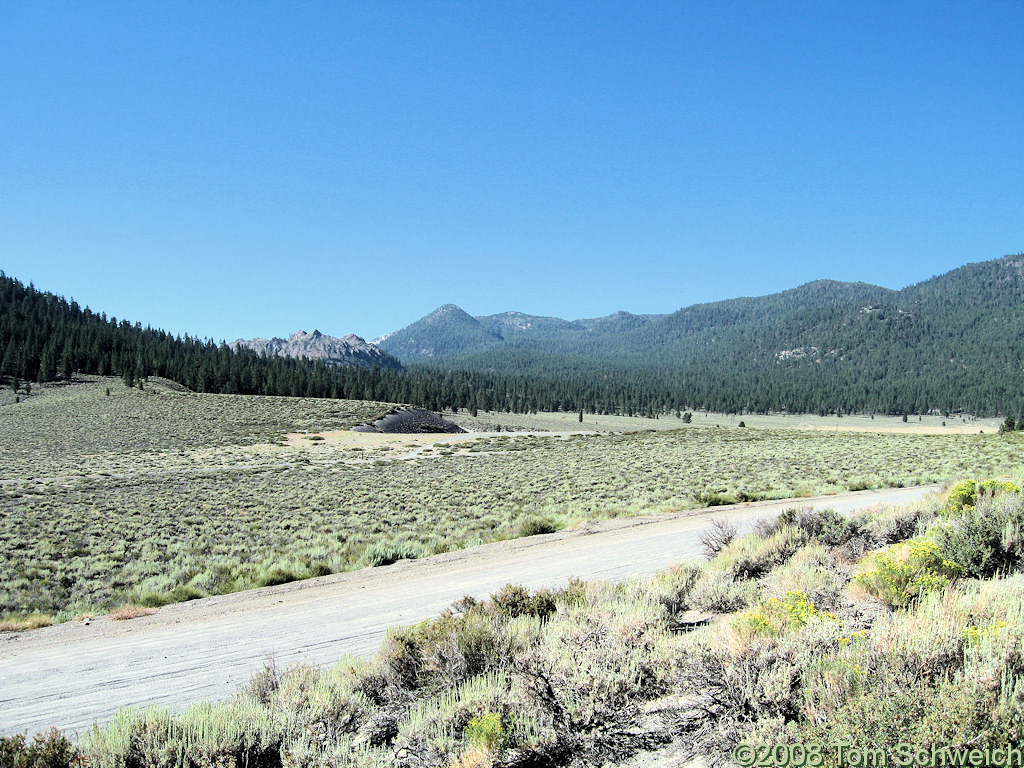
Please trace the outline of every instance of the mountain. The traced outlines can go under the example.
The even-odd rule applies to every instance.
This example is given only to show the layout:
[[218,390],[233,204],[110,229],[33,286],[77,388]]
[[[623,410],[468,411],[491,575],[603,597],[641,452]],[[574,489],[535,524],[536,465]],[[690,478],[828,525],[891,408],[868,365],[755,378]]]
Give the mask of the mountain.
[[493,335],[499,338],[504,339],[520,334],[533,335],[555,333],[566,331],[571,332],[577,328],[572,322],[558,318],[534,316],[520,312],[511,311],[503,313],[475,318],[480,325]]
[[[434,350],[428,357],[400,343],[410,329],[396,332],[382,345],[408,365],[596,382],[623,390],[618,402],[628,402],[645,388],[673,392],[695,406],[726,410],[756,409],[819,411],[836,409],[892,412],[1017,410],[1024,399],[1024,254],[968,265],[898,291],[870,284],[820,280],[774,294],[693,305],[664,316],[618,313],[604,318],[570,321],[511,312],[475,318],[451,306],[430,325],[416,323],[418,348]],[[432,343],[431,331],[444,335],[444,345]],[[464,335],[471,328],[476,343],[466,343]],[[444,322],[457,314],[460,324]]]
[[396,359],[358,336],[351,334],[338,338],[323,334],[318,329],[308,333],[299,329],[286,340],[276,337],[272,339],[256,338],[246,340],[240,339],[228,345],[233,349],[246,347],[260,354],[317,360],[338,365],[355,365],[368,368],[375,367],[385,369],[400,370],[402,366]]
[[380,340],[380,345],[383,350],[400,359],[431,358],[487,351],[499,347],[502,342],[501,337],[485,328],[479,321],[454,304],[446,304],[402,330],[388,335]]
[[447,304],[403,329],[386,334],[376,341],[380,347],[401,360],[412,362],[428,359],[441,360],[468,355],[515,349],[527,349],[556,355],[577,353],[589,348],[594,337],[612,336],[643,326],[663,316],[657,315],[635,315],[625,312],[618,312],[608,317],[572,321],[511,311],[492,315],[473,317],[455,305]]
[[638,315],[620,310],[608,316],[590,319],[583,319],[574,321],[577,325],[591,331],[618,333],[624,331],[643,327],[655,321],[662,319],[665,315]]
[[[598,361],[640,362],[648,358],[678,360],[716,341],[725,330],[749,326],[764,326],[795,313],[808,310],[879,303],[891,300],[896,292],[874,285],[821,280],[776,294],[753,298],[741,298],[687,307],[669,315],[638,315],[623,311],[604,317],[572,321],[511,312],[473,318],[455,305],[448,304],[402,330],[391,333],[379,340],[381,347],[405,362],[440,362],[453,357],[465,362],[468,355],[527,349],[542,355],[577,356]],[[522,356],[517,356],[517,365],[522,365]],[[486,355],[489,366],[494,355]]]

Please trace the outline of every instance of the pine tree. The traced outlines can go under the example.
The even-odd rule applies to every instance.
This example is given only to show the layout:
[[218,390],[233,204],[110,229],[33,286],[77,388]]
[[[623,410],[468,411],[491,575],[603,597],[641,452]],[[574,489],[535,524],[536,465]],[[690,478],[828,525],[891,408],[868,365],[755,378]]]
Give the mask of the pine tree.
[[57,362],[56,343],[52,339],[46,346],[43,351],[40,364],[37,375],[37,382],[51,381],[57,378]]
[[69,345],[65,345],[64,349],[61,356],[61,373],[63,378],[68,381],[72,380],[73,370],[73,364],[71,352]]

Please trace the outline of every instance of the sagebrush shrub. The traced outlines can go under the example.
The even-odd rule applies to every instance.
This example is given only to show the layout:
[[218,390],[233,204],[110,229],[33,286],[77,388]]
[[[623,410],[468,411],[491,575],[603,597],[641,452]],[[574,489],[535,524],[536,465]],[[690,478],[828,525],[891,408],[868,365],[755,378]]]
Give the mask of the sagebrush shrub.
[[0,736],[0,768],[78,768],[83,764],[80,752],[70,740],[56,729],[51,729],[44,733],[37,733],[30,742],[22,733],[11,736]]
[[722,568],[737,580],[757,579],[785,562],[806,543],[807,537],[805,533],[795,526],[783,526],[764,539],[755,534],[748,535],[735,539],[718,553],[711,563]]
[[997,498],[982,498],[976,506],[962,508],[959,514],[946,524],[935,529],[934,535],[946,558],[962,565],[966,576],[981,578],[987,578],[999,573],[1009,573],[1020,569],[1024,561],[1024,500],[1019,494],[1013,493]]
[[360,562],[362,566],[375,567],[388,565],[404,559],[417,559],[421,554],[421,550],[408,542],[400,541],[380,541],[373,544],[365,550]]
[[556,598],[557,594],[549,590],[540,590],[533,592],[520,585],[507,585],[492,595],[487,604],[488,608],[511,618],[516,618],[522,616],[533,616],[544,619],[554,613],[557,608]]
[[757,590],[750,581],[734,581],[731,575],[720,570],[706,572],[697,579],[687,596],[686,601],[689,606],[713,613],[731,613],[748,606]]
[[533,515],[529,515],[522,520],[518,527],[517,532],[519,536],[524,537],[553,533],[559,530],[559,526],[557,522],[548,517]]
[[701,576],[702,570],[699,566],[687,563],[679,563],[660,573],[656,576],[653,585],[654,594],[670,615],[679,613],[692,607],[691,593]]

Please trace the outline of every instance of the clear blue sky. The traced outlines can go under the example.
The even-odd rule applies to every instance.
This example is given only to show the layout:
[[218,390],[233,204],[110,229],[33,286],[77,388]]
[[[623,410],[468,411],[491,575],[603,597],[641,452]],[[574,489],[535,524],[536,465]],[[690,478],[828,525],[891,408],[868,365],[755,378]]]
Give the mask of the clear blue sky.
[[898,288],[962,265],[1024,250],[1024,2],[401,2],[6,2],[0,3],[0,270],[109,314],[215,340],[287,334],[298,328],[376,337],[451,301],[478,315],[511,309],[572,318],[629,312],[667,312],[701,301],[774,292],[817,278],[861,280]]

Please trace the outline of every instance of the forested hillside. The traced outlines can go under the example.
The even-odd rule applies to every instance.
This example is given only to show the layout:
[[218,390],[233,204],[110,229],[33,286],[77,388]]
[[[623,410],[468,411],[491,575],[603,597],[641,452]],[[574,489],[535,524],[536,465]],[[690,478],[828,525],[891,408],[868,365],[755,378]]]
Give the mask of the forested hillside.
[[1019,416],[1024,408],[1024,254],[970,265],[897,292],[869,284],[820,281],[774,295],[696,305],[665,316],[622,313],[591,320],[570,321],[511,313],[474,318],[451,304],[381,341],[381,346],[411,367],[404,371],[354,367],[268,355],[190,337],[183,338],[103,315],[0,275],[0,375],[31,381],[68,377],[73,372],[120,375],[130,384],[147,375],[165,376],[198,391],[383,400],[440,409],[560,410],[652,415],[686,410],[921,413],[932,411]]
[[493,337],[486,351],[472,350],[460,341],[459,328],[436,320],[431,326],[443,343],[432,344],[425,326],[413,324],[421,349],[434,349],[432,355],[412,354],[403,346],[405,330],[390,336],[382,345],[409,365],[461,368],[498,373],[514,372],[537,376],[574,375],[586,379],[639,376],[647,386],[670,393],[669,401],[719,410],[862,411],[914,413],[931,411],[1018,414],[1024,401],[1024,255],[970,265],[899,291],[861,283],[819,281],[777,294],[696,305],[665,316],[640,316],[623,313],[595,320],[569,322],[512,313],[518,324],[512,333],[493,323],[494,316],[476,319]]

